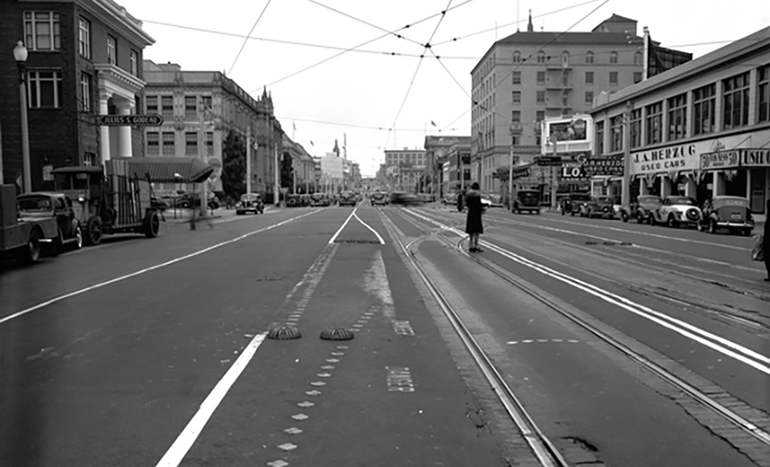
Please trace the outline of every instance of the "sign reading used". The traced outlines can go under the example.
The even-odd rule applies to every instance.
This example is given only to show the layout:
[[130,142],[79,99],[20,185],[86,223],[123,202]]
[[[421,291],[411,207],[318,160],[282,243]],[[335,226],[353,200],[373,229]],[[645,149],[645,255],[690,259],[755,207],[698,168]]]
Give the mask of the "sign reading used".
[[582,166],[586,176],[590,177],[595,176],[619,176],[623,174],[623,156],[605,156],[605,157],[586,158]]
[[164,122],[163,117],[159,115],[95,115],[95,124],[101,126],[159,126]]

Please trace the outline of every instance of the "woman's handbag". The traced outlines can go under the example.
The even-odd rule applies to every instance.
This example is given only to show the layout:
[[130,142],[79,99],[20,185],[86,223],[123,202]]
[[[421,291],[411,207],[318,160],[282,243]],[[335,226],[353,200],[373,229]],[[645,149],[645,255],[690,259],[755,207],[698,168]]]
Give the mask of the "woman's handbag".
[[751,250],[751,257],[753,261],[764,261],[765,257],[764,246],[764,238],[762,234],[754,235],[754,243]]

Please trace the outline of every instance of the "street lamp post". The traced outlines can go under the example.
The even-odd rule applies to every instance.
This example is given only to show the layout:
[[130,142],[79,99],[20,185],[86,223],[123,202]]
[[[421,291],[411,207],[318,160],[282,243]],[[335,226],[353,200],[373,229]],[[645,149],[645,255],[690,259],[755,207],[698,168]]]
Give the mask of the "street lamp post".
[[23,181],[23,192],[28,193],[32,191],[31,172],[28,126],[27,109],[26,76],[26,61],[28,57],[28,52],[22,41],[18,41],[16,46],[13,51],[13,54],[18,66],[19,74],[21,109],[21,125],[22,147]]

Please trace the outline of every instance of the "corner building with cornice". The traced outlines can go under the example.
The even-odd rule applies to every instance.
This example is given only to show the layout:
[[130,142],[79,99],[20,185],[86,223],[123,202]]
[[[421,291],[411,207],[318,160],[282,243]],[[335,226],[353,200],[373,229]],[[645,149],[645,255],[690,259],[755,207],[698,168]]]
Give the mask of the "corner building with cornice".
[[8,184],[19,183],[22,169],[21,102],[18,67],[11,54],[18,40],[28,49],[26,90],[32,189],[37,190],[53,189],[52,168],[73,165],[97,165],[114,156],[141,156],[143,145],[141,129],[129,126],[113,127],[97,126],[94,121],[94,114],[135,114],[140,106],[145,85],[142,72],[143,49],[156,41],[142,29],[142,22],[135,18],[122,6],[111,0],[43,1],[0,1],[0,43],[7,44],[6,59],[0,61],[0,182]]

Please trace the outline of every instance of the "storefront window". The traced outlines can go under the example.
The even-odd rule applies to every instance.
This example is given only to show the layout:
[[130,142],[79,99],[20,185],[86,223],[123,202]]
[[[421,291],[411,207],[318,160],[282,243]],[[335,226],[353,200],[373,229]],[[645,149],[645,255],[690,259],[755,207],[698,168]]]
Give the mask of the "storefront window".
[[693,136],[697,136],[703,134],[709,134],[714,132],[715,112],[715,83],[693,90]]
[[769,214],[765,212],[765,200],[766,186],[765,171],[768,169],[762,168],[752,168],[750,171],[750,208],[752,212],[760,214]]
[[631,111],[630,124],[630,136],[631,148],[638,148],[642,146],[641,122],[642,116],[642,109],[635,109]]
[[747,72],[723,81],[723,129],[729,129],[744,126],[748,124],[749,108],[749,73]]
[[759,107],[758,112],[758,121],[763,122],[770,121],[770,66],[766,66],[758,70],[758,103]]
[[685,138],[686,134],[686,118],[687,96],[686,94],[680,94],[680,95],[673,97],[668,100],[668,142]]
[[657,103],[653,104],[646,107],[646,144],[650,145],[660,143],[662,142],[662,125],[663,105],[661,101]]
[[610,142],[611,152],[617,152],[623,150],[623,115],[618,115],[610,119],[610,129],[611,133],[610,138]]
[[604,124],[603,120],[595,123],[596,135],[595,145],[596,149],[596,155],[600,155],[604,154]]

